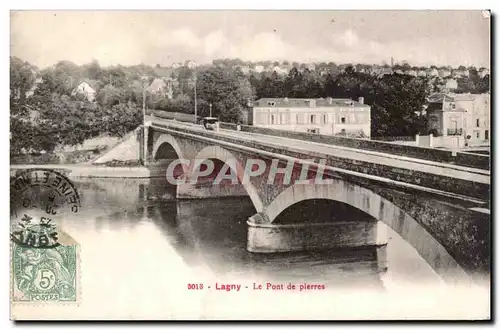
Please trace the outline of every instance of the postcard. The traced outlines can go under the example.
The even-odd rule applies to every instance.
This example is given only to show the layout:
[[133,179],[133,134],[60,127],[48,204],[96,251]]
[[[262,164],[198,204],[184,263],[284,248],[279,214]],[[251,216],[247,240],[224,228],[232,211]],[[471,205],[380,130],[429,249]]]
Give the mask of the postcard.
[[489,320],[491,316],[491,152],[490,11],[332,11],[171,11],[21,11],[11,11],[10,76],[10,303],[12,320]]

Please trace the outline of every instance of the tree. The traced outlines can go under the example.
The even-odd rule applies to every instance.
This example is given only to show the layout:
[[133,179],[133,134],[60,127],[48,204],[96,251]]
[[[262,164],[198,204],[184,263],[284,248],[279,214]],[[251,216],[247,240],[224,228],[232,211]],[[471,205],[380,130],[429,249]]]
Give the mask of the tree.
[[185,94],[180,94],[170,100],[167,98],[163,98],[156,103],[154,107],[156,109],[163,110],[169,112],[175,112],[186,113],[190,114],[194,113],[194,104],[193,100],[189,95]]
[[33,111],[29,104],[27,94],[34,86],[35,80],[34,67],[27,62],[24,62],[20,59],[16,57],[10,57],[10,151],[13,155],[18,154],[27,149],[34,144],[36,133],[30,116]]
[[97,60],[93,60],[92,62],[83,66],[83,73],[86,78],[97,80],[100,80],[102,75],[102,71],[100,66]]
[[332,74],[330,73],[329,72],[326,76],[324,86],[323,96],[324,95],[328,97],[332,97],[335,95],[335,91],[336,83],[334,78]]
[[112,68],[105,69],[101,71],[102,76],[101,80],[104,85],[108,85],[108,84],[118,88],[122,88],[123,87],[127,84],[127,80],[125,71],[120,67],[110,67]]
[[140,108],[127,104],[122,103],[109,107],[100,107],[94,108],[98,110],[98,114],[103,119],[99,125],[99,132],[106,132],[113,136],[122,137],[140,125],[142,121],[142,113]]
[[190,82],[194,80],[195,76],[193,70],[188,68],[189,67],[182,67],[177,70],[177,77],[179,84],[179,90],[183,93],[188,93],[188,91],[193,88],[190,86]]
[[490,76],[491,75],[487,74],[477,82],[475,92],[480,94],[481,93],[486,93],[490,91]]
[[34,87],[35,79],[34,68],[28,62],[24,62],[20,59],[16,57],[10,57],[10,96],[11,110],[17,111],[21,111],[21,109],[26,103],[27,97],[27,93]]
[[221,120],[234,121],[239,120],[241,109],[247,106],[248,89],[245,90],[245,83],[241,83],[231,70],[225,68],[213,67],[200,72],[198,82],[198,95],[200,102],[200,115],[208,115],[208,104],[212,103],[213,109],[213,116],[219,116]]
[[107,107],[111,107],[118,104],[128,102],[126,91],[124,89],[120,89],[112,85],[107,85],[98,91],[97,98],[100,105]]
[[272,72],[270,75],[265,72],[261,74],[261,78],[258,82],[256,86],[256,93],[258,98],[273,97],[284,97],[284,84],[282,79],[276,72]]

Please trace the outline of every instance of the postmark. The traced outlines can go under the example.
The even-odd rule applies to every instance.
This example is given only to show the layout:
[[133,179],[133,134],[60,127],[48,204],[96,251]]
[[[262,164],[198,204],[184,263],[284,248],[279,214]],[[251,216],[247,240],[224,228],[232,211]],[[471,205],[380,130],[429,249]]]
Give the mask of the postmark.
[[11,240],[19,246],[35,248],[54,248],[60,245],[56,226],[49,217],[41,217],[39,222],[33,221],[35,219],[25,213],[24,216],[16,223],[14,225],[11,231]]
[[10,196],[11,216],[18,217],[21,210],[26,210],[39,209],[51,216],[58,214],[65,210],[73,213],[77,213],[81,206],[80,197],[73,183],[65,176],[57,171],[50,169],[44,169],[34,168],[25,170],[11,178],[10,187]]
[[11,194],[10,198],[11,214],[11,302],[34,302],[38,303],[53,302],[77,302],[79,297],[79,246],[73,238],[59,228],[58,220],[78,212],[81,206],[79,194],[72,182],[64,175],[54,170],[46,169],[28,169],[11,178]]

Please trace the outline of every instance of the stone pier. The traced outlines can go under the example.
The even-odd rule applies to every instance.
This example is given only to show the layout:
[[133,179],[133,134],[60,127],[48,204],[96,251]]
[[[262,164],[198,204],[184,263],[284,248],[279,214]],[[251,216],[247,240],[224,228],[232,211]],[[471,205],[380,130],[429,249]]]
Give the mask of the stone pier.
[[388,243],[387,232],[387,227],[379,221],[361,221],[318,223],[284,224],[278,224],[260,223],[257,215],[250,218],[247,223],[248,225],[247,248],[249,252],[264,253],[330,249],[341,248],[349,248],[367,246],[383,246]]

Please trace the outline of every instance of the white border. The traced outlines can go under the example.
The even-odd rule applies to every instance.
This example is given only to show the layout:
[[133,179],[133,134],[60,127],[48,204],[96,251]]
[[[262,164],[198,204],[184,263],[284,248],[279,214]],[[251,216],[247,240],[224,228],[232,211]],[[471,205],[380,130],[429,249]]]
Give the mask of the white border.
[[[368,1],[352,0],[335,3],[315,0],[301,1],[285,1],[273,3],[267,0],[241,1],[191,1],[187,0],[175,2],[169,2],[167,7],[163,2],[147,0],[135,1],[118,1],[88,0],[83,3],[77,2],[47,0],[42,2],[34,0],[26,1],[1,2],[2,9],[0,23],[2,42],[3,60],[5,64],[1,66],[2,87],[0,91],[2,102],[7,108],[2,113],[4,119],[0,121],[1,128],[0,133],[0,143],[2,151],[2,166],[0,173],[7,173],[8,163],[8,133],[9,129],[8,110],[8,69],[9,43],[9,10],[18,9],[129,9],[277,9],[492,9],[494,14],[499,14],[499,1],[473,1],[469,0],[451,1],[445,3],[432,0],[406,1]],[[1,285],[2,322],[2,328],[12,328],[14,324],[8,321],[9,315],[9,291],[7,287],[8,279],[8,268],[4,267],[1,273]],[[1,237],[3,247],[2,252],[3,263],[6,267],[9,263],[8,246],[8,221],[4,220],[4,230]],[[9,193],[7,189],[8,177],[4,175],[0,184],[2,191],[1,197],[2,209],[6,217],[9,207],[7,197]],[[496,128],[494,132],[496,142],[500,139],[496,136],[500,123],[500,114],[495,117]],[[94,328],[101,328],[105,325],[89,324]],[[292,327],[297,327],[298,325],[286,324],[287,328]],[[48,329],[53,325],[39,325]],[[498,106],[491,111],[498,113]],[[494,41],[498,43],[498,32]],[[379,323],[380,328],[388,326]],[[257,324],[261,328],[268,325]],[[497,154],[497,147],[492,153]],[[84,327],[81,325],[73,325],[77,327]],[[495,202],[500,199],[497,195]],[[431,325],[425,324],[426,329]],[[135,323],[133,327],[139,326]]]

